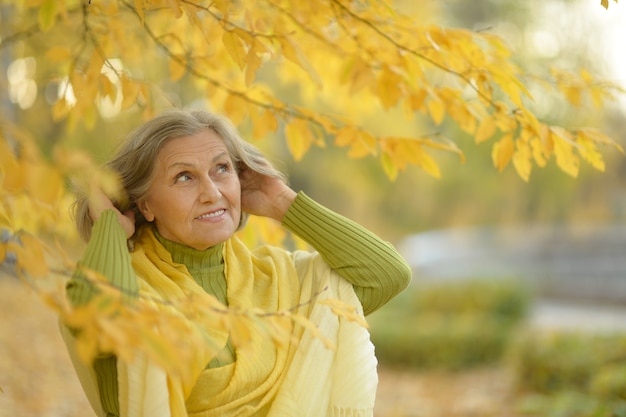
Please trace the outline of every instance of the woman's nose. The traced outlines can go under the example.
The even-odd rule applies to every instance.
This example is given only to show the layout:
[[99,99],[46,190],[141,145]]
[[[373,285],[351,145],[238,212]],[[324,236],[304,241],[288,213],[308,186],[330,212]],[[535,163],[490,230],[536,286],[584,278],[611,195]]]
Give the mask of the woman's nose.
[[203,179],[200,192],[200,199],[204,202],[214,202],[218,200],[222,195],[217,184],[209,177]]

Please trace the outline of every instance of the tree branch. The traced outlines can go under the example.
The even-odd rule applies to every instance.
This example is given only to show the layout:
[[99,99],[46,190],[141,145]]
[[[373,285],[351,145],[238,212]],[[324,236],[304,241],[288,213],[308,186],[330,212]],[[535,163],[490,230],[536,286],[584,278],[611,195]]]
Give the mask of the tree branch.
[[368,20],[355,13],[338,0],[329,0],[339,7],[355,20],[360,22],[368,27],[377,34],[398,49],[406,52],[430,64],[443,71],[459,78],[478,94],[493,106],[495,106],[495,102],[491,98],[480,91],[466,75],[457,71],[453,70],[442,64],[430,58],[415,50],[406,47],[385,33],[377,26]]

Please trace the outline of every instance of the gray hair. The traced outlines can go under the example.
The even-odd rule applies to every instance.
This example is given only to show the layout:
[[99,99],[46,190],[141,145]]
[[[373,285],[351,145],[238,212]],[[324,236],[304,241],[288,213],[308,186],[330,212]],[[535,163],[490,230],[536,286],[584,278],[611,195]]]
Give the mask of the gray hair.
[[[276,169],[271,164],[257,148],[242,139],[236,128],[229,119],[221,115],[199,110],[190,110],[170,109],[158,115],[130,133],[126,140],[121,146],[112,160],[107,163],[106,167],[118,175],[122,186],[127,195],[127,200],[123,205],[118,202],[113,202],[120,211],[134,210],[136,231],[147,221],[137,207],[137,202],[147,194],[153,176],[158,154],[165,144],[171,140],[179,137],[193,135],[208,129],[214,130],[223,140],[239,173],[243,166],[253,171],[286,181],[285,175]],[[86,241],[90,238],[93,222],[89,214],[89,203],[87,195],[79,195],[74,206],[74,219],[80,236]],[[242,212],[241,227],[245,224],[248,214]]]

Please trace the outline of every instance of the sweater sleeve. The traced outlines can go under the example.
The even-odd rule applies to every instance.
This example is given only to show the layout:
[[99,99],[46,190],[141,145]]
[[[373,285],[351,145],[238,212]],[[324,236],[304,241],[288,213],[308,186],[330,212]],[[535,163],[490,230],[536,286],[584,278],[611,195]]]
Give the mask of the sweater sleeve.
[[411,269],[407,263],[391,244],[382,240],[374,234],[356,223],[320,205],[304,194],[300,192],[282,220],[283,225],[317,250],[330,267],[352,284],[366,314],[372,313],[406,288],[411,279]]
[[88,280],[83,270],[88,269],[104,276],[110,284],[120,289],[125,294],[131,296],[138,294],[138,282],[132,267],[130,255],[127,248],[127,242],[125,233],[117,218],[116,212],[107,209],[95,223],[92,230],[92,234],[82,257],[78,263],[78,267],[69,282],[66,289],[70,302],[75,305],[82,305],[89,301],[98,293],[98,289]]
[[[84,253],[73,276],[68,283],[66,290],[69,301],[75,305],[81,305],[87,303],[98,293],[98,289],[88,280],[82,269],[90,269],[104,276],[110,284],[118,288],[129,297],[136,297],[138,293],[138,282],[132,267],[131,259],[127,247],[127,241],[125,233],[117,218],[117,214],[112,210],[106,210],[94,224],[91,236]],[[119,416],[118,388],[116,364],[117,358],[112,355],[105,354],[94,359],[93,366],[96,375],[101,402],[107,417]]]

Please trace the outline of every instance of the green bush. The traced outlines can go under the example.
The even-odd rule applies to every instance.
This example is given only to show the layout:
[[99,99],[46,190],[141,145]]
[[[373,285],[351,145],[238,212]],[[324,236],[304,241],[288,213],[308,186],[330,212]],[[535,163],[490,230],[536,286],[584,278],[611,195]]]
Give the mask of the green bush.
[[530,297],[526,287],[513,280],[474,280],[434,285],[411,287],[381,310],[369,318],[373,340],[379,360],[384,364],[407,366],[420,369],[429,368],[459,369],[492,363],[500,359],[507,347],[513,331],[526,314]]
[[431,313],[416,317],[390,321],[384,325],[380,325],[372,328],[372,337],[379,361],[391,365],[408,365],[415,368],[435,368],[458,369],[489,363],[499,359],[505,350],[511,331],[510,321],[481,315],[445,316]]
[[626,417],[626,401],[608,401],[601,399],[576,391],[563,391],[552,395],[538,394],[533,394],[525,396],[519,403],[518,408],[518,414],[523,415],[547,417]]
[[601,398],[611,400],[623,399],[626,392],[626,335],[593,335],[574,333],[528,333],[523,334],[513,343],[508,355],[510,359],[518,388],[522,391],[528,391],[546,394],[577,390],[584,393],[591,393]]
[[621,364],[615,365],[604,365],[597,373],[593,375],[590,381],[590,392],[595,396],[602,399],[609,400],[617,399],[626,401],[626,359]]
[[520,389],[543,393],[552,393],[572,388],[576,389],[587,386],[591,377],[591,372],[599,366],[599,357],[594,350],[595,346],[587,339],[574,334],[548,334],[526,333],[516,341],[511,349],[510,355],[517,384]]
[[488,280],[473,280],[465,282],[456,282],[418,286],[410,294],[410,309],[417,313],[427,312],[431,313],[450,314],[456,316],[466,314],[481,315],[503,319],[509,319],[516,322],[523,318],[527,313],[530,295],[527,287],[516,281],[508,279],[498,280]]

